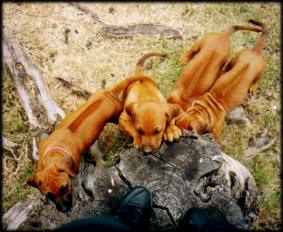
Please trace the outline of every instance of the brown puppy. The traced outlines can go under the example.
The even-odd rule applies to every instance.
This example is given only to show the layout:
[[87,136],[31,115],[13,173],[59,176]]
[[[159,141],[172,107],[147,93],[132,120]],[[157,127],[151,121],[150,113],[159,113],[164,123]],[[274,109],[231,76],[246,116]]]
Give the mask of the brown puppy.
[[229,56],[230,48],[229,38],[236,30],[242,30],[261,31],[260,29],[248,26],[233,26],[221,33],[208,33],[201,39],[195,43],[193,47],[184,54],[181,59],[181,63],[186,65],[182,72],[176,88],[167,99],[167,102],[179,104],[185,112],[189,108],[194,100],[209,90],[217,78],[222,67],[226,62]]
[[[174,139],[178,139],[181,135],[181,130],[175,126],[174,119],[180,112],[180,108],[178,105],[168,104],[165,98],[158,89],[154,80],[151,79],[147,80],[138,81],[130,85],[126,91],[124,91],[124,97],[125,101],[124,105],[124,109],[119,119],[119,124],[122,130],[134,138],[133,145],[136,148],[141,150],[141,152],[150,153],[156,152],[162,141],[163,135],[165,140],[173,141]],[[165,54],[157,53],[150,53],[143,56],[139,61],[136,68],[136,77],[146,77],[143,72],[143,63],[148,57],[153,56],[165,57]]]
[[224,120],[226,115],[243,102],[249,91],[253,91],[257,88],[259,79],[265,69],[266,63],[262,54],[262,50],[265,43],[267,35],[265,26],[263,23],[252,20],[249,21],[262,27],[262,34],[256,46],[252,49],[248,49],[238,52],[234,58],[229,62],[223,75],[219,78],[216,81],[212,88],[206,93],[193,103],[192,107],[188,109],[186,114],[181,116],[176,120],[176,124],[179,128],[186,129],[193,129],[198,135],[207,132],[212,132],[217,140],[219,139],[223,125]]
[[118,100],[118,95],[130,84],[136,81],[148,79],[144,77],[128,78],[110,90],[99,90],[94,93],[87,102],[78,109],[65,117],[58,126],[48,138],[42,141],[39,145],[39,154],[38,169],[36,173],[28,178],[27,183],[32,186],[38,188],[40,191],[54,202],[58,210],[64,212],[69,210],[72,205],[72,199],[71,178],[76,176],[81,156],[85,150],[91,146],[100,134],[105,124],[109,121],[115,119],[117,120],[123,108],[122,102]]

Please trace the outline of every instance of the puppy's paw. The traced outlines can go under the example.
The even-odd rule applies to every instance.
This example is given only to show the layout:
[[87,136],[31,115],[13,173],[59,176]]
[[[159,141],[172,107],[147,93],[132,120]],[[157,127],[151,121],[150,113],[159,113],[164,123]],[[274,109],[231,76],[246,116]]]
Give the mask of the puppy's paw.
[[163,137],[165,141],[173,142],[173,141],[178,139],[182,136],[182,132],[178,127],[173,124],[170,124],[166,127]]
[[258,84],[253,84],[249,89],[249,93],[251,94],[255,94],[256,93],[258,88]]

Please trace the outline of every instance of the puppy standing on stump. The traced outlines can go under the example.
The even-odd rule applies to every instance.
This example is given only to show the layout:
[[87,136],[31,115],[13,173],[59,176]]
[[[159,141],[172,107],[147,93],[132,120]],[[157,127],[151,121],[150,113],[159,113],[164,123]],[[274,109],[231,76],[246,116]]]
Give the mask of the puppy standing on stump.
[[248,21],[262,27],[262,33],[261,37],[256,45],[253,49],[246,49],[237,53],[233,59],[229,62],[223,72],[223,75],[218,78],[215,83],[209,91],[194,101],[192,107],[189,108],[185,114],[181,116],[176,120],[176,124],[179,128],[186,129],[193,129],[198,134],[202,134],[206,132],[212,132],[217,140],[220,137],[225,117],[237,106],[243,102],[249,91],[254,91],[257,89],[259,80],[265,69],[266,62],[262,54],[262,50],[267,39],[267,34],[265,24],[252,20]]
[[[163,136],[165,140],[172,141],[179,138],[181,135],[181,130],[175,126],[175,118],[180,112],[181,108],[177,105],[167,103],[165,98],[158,89],[154,80],[149,78],[149,79],[138,81],[130,85],[124,92],[124,97],[125,101],[124,105],[124,109],[119,119],[119,124],[122,130],[128,134],[134,139],[133,144],[134,147],[141,150],[141,152],[149,153],[153,153],[157,151],[161,144]],[[146,59],[152,56],[166,57],[166,55],[161,53],[156,53],[149,53],[143,56],[139,61],[136,68],[136,77],[146,77],[143,72],[143,64]]]
[[97,139],[106,123],[113,120],[117,120],[123,108],[123,103],[118,100],[118,96],[130,84],[136,81],[147,79],[146,77],[136,77],[125,80],[110,90],[99,90],[95,92],[85,104],[75,111],[66,116],[48,138],[42,141],[39,145],[39,154],[38,169],[36,173],[28,178],[27,183],[31,186],[38,188],[41,193],[45,195],[55,203],[57,209],[62,212],[70,211],[72,204],[72,192],[71,179],[76,176],[81,156]]
[[233,33],[239,30],[246,30],[260,32],[260,28],[238,25],[230,27],[225,31],[221,33],[208,33],[201,39],[195,43],[193,47],[184,54],[181,59],[181,64],[186,65],[182,72],[176,88],[167,99],[167,102],[179,104],[185,112],[189,108],[194,100],[209,90],[219,76],[221,69],[225,64],[228,58],[230,50],[230,44],[229,39]]

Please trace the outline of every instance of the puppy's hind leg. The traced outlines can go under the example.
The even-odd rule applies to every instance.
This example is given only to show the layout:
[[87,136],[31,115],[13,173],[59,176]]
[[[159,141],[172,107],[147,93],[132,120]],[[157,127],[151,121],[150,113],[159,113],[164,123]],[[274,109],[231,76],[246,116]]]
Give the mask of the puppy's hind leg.
[[191,48],[182,55],[180,59],[180,64],[183,64],[184,65],[188,63],[200,50],[202,46],[203,42],[204,39],[202,39],[198,41],[193,45],[193,47]]

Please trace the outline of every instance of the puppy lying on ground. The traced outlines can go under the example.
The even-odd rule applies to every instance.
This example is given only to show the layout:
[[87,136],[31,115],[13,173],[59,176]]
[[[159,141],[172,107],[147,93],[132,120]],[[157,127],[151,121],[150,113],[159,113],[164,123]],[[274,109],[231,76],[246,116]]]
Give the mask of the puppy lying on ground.
[[181,59],[181,64],[186,64],[182,72],[176,88],[167,99],[167,102],[179,104],[185,112],[189,108],[194,100],[209,90],[217,78],[222,67],[226,62],[229,56],[230,48],[229,38],[236,30],[247,30],[259,32],[262,31],[256,27],[244,26],[233,26],[221,33],[208,33],[201,39],[195,43],[193,47],[184,54]]
[[[124,92],[124,97],[125,101],[124,105],[124,109],[119,118],[119,124],[122,130],[134,138],[133,145],[134,147],[141,150],[141,152],[149,153],[153,153],[157,151],[163,139],[170,141],[177,139],[181,136],[181,130],[175,126],[174,119],[179,113],[181,109],[178,105],[170,104],[167,103],[165,98],[158,89],[154,80],[150,79],[147,79],[138,81],[130,85]],[[143,63],[148,57],[157,56],[164,58],[167,55],[159,53],[149,53],[142,57],[137,64],[135,76],[138,77],[146,77],[143,72]]]
[[94,142],[97,139],[106,123],[115,119],[117,120],[123,108],[123,103],[118,100],[118,96],[127,86],[136,81],[151,79],[144,77],[136,77],[127,79],[123,81],[111,90],[99,90],[94,93],[87,102],[78,109],[65,117],[58,126],[48,138],[42,141],[39,145],[39,154],[38,169],[36,173],[28,178],[27,183],[31,186],[38,188],[41,193],[45,195],[54,202],[59,211],[64,212],[70,210],[72,203],[72,193],[71,178],[76,176],[81,156]]
[[209,91],[194,101],[193,105],[187,110],[186,114],[182,115],[176,120],[176,124],[179,128],[186,129],[193,129],[198,134],[202,134],[206,132],[212,132],[217,140],[219,139],[222,129],[224,121],[226,115],[243,102],[249,91],[253,91],[257,88],[259,79],[264,71],[266,64],[265,60],[262,54],[262,50],[267,38],[266,28],[263,23],[252,20],[249,21],[252,23],[262,27],[262,34],[256,46],[252,49],[248,49],[238,52],[232,60],[228,64],[223,75],[218,78],[215,83]]

